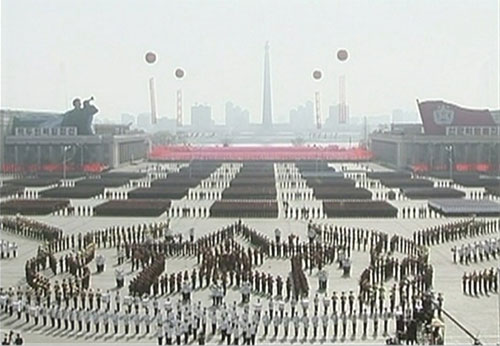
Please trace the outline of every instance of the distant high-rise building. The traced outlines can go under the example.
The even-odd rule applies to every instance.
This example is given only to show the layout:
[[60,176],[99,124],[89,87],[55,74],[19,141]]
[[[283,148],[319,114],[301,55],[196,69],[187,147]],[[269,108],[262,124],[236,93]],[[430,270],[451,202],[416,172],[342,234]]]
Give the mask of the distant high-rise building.
[[249,114],[248,110],[243,110],[241,107],[233,105],[231,102],[227,102],[225,106],[225,123],[227,127],[234,129],[244,129],[248,127],[249,123]]
[[212,128],[213,124],[211,107],[207,105],[202,105],[196,104],[191,107],[191,127],[202,130],[208,130]]
[[272,128],[272,107],[271,86],[270,67],[269,42],[266,42],[265,48],[264,71],[264,75],[263,98],[263,113],[262,124],[266,130]]
[[151,126],[151,113],[142,113],[137,116],[137,128],[145,130],[150,130]]
[[155,129],[159,131],[166,131],[164,130],[171,131],[175,131],[177,128],[176,119],[173,119],[165,117],[159,117],[158,120],[157,124],[155,125]]
[[290,120],[290,126],[295,130],[306,129],[310,129],[314,127],[314,105],[312,101],[308,101],[303,105],[299,105],[296,109],[292,109],[289,114]]
[[348,116],[349,112],[349,106],[345,104],[344,105],[338,104],[334,105],[329,106],[329,114],[327,119],[325,122],[326,127],[330,128],[334,128],[339,126],[340,125],[345,125],[350,123],[349,118],[349,117],[346,118],[344,123],[340,122],[341,118],[340,113],[341,108]]
[[348,108],[346,101],[346,90],[345,75],[344,77],[343,75],[339,77],[339,94],[338,115],[338,123],[340,124],[344,124],[348,123],[348,119],[349,115]]
[[396,109],[392,111],[392,117],[391,122],[394,123],[416,123],[420,122],[420,120],[417,113],[416,112],[412,112],[406,111],[400,109]]
[[134,115],[130,114],[121,114],[121,124],[128,125],[128,124],[135,125],[136,120]]

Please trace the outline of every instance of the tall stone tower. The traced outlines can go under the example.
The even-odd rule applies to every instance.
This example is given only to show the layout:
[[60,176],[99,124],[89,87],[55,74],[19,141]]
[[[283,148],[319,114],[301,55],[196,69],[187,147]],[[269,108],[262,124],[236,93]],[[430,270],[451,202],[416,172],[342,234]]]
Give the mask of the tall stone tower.
[[264,72],[263,100],[263,113],[262,124],[264,129],[270,129],[272,126],[272,107],[271,88],[270,65],[269,47],[269,42],[266,42],[265,49]]

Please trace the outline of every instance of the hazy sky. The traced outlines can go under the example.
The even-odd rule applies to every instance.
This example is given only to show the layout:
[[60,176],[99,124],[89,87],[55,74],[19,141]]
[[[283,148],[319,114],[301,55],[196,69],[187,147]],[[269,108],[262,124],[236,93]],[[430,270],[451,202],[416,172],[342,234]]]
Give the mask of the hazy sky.
[[[313,97],[316,90],[321,92],[323,117],[327,114],[327,106],[338,101],[338,76],[345,73],[347,84],[347,99],[352,115],[388,114],[395,108],[415,110],[415,99],[442,98],[465,106],[499,108],[499,0],[337,1],[331,0],[226,0],[141,1],[137,0],[1,0],[1,108],[49,110],[66,110],[73,97],[94,95],[102,116],[119,120],[121,112],[138,113],[149,110],[148,77],[155,76],[159,114],[174,117],[176,88],[182,88],[184,96],[184,112],[189,120],[190,106],[195,102],[211,104],[216,121],[222,121],[225,101],[230,101],[249,110],[253,121],[261,120],[263,61],[265,40],[270,40],[274,120],[287,121],[289,110]],[[154,50],[160,58],[154,66],[144,63],[144,52]],[[350,53],[349,61],[342,63],[336,60],[335,51],[345,47]],[[321,82],[312,81],[311,73],[316,67],[325,72]],[[185,69],[186,77],[180,82],[172,74],[178,66]]]

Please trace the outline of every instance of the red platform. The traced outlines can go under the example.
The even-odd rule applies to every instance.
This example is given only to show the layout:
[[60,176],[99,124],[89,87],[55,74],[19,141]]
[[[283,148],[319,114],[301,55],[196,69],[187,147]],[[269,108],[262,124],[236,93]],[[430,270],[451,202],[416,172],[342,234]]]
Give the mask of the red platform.
[[229,160],[234,161],[243,160],[247,161],[258,160],[275,160],[279,161],[290,160],[318,160],[345,161],[367,161],[373,159],[373,154],[369,151],[363,148],[342,148],[338,146],[264,146],[233,146],[229,147],[217,146],[154,146],[148,157],[153,160],[176,161],[205,160]]

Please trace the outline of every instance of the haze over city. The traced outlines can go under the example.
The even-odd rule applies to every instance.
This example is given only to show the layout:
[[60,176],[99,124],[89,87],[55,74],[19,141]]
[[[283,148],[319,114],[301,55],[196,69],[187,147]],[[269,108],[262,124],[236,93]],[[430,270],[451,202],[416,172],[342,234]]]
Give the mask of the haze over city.
[[[117,121],[122,113],[140,113],[149,111],[147,80],[155,76],[159,116],[175,117],[175,91],[182,88],[185,114],[193,103],[211,104],[216,123],[224,122],[224,103],[231,101],[249,111],[251,121],[260,122],[262,117],[263,62],[265,41],[270,41],[273,115],[276,122],[288,121],[289,110],[314,98],[314,91],[321,91],[323,115],[328,113],[328,106],[338,102],[338,76],[346,75],[347,102],[354,116],[389,114],[395,108],[416,112],[415,99],[445,99],[468,107],[498,109],[499,43],[499,3],[495,1],[404,1],[375,3],[371,1],[290,1],[284,2],[254,1],[147,1],[42,1],[6,0],[2,2],[2,77],[1,108],[64,111],[70,108],[72,98],[94,96],[101,112],[99,116]],[[146,65],[143,54],[148,51],[157,52],[158,60],[155,65]],[[334,55],[339,48],[348,49],[350,56],[346,62],[339,62]],[[174,70],[181,66],[187,73],[182,82],[175,79]],[[323,79],[317,83],[311,76],[313,69],[323,70]]]

